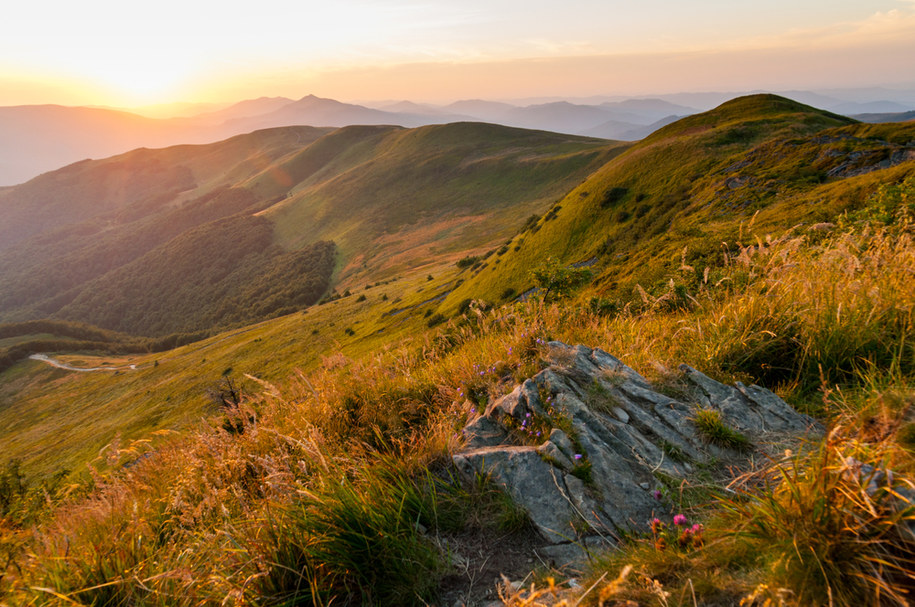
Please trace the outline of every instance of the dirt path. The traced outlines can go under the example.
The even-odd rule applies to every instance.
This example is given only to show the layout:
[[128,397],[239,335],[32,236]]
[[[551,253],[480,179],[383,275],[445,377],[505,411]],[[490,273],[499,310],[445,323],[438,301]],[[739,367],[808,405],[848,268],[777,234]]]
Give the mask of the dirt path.
[[114,371],[126,369],[136,370],[136,365],[132,364],[125,367],[99,367],[85,368],[75,367],[59,361],[44,354],[30,354],[29,359],[41,361],[46,363],[52,366],[66,370],[80,372]]

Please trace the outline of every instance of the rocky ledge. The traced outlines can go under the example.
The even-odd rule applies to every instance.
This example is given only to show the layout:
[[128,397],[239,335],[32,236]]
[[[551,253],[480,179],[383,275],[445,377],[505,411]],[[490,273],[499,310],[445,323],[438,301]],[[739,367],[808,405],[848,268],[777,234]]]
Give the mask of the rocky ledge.
[[[550,342],[547,367],[478,413],[471,402],[465,403],[470,417],[464,429],[465,447],[452,457],[457,468],[466,476],[486,475],[502,487],[528,514],[544,545],[538,554],[558,567],[571,567],[583,559],[590,548],[615,544],[620,533],[645,530],[653,517],[672,515],[664,496],[665,487],[690,478],[700,468],[746,468],[754,455],[776,451],[806,435],[820,435],[824,430],[816,420],[797,412],[769,390],[753,385],[726,386],[683,364],[677,383],[662,393],[631,368],[603,350]],[[701,424],[700,417],[712,422]]]

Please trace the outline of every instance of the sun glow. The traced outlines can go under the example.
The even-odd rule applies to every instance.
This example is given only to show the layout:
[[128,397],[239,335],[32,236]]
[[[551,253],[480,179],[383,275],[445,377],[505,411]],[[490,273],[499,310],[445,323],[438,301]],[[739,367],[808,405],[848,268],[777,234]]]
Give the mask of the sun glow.
[[154,61],[132,61],[128,63],[102,66],[103,69],[94,69],[90,77],[102,87],[109,90],[111,94],[122,98],[124,103],[142,103],[158,101],[181,91],[187,80],[187,74],[173,66]]
[[[660,64],[682,64],[678,55],[701,53],[724,65],[729,57],[752,50],[780,50],[790,58],[776,66],[784,87],[810,80],[797,69],[818,60],[818,71],[836,82],[851,83],[842,53],[812,57],[829,46],[852,57],[868,55],[863,70],[854,74],[858,85],[869,79],[897,82],[907,69],[915,38],[915,2],[911,0],[832,0],[824,12],[822,0],[773,0],[769,3],[734,3],[727,0],[707,0],[685,3],[674,0],[652,0],[653,10],[605,0],[575,0],[567,6],[544,0],[353,0],[261,0],[256,6],[203,0],[162,0],[153,6],[112,0],[87,0],[79,2],[14,2],[4,10],[4,32],[0,39],[0,105],[45,101],[49,95],[55,101],[132,106],[180,100],[216,102],[266,95],[300,96],[309,93],[349,99],[402,97],[414,90],[420,98],[444,97],[441,88],[430,88],[425,72],[406,86],[392,88],[391,79],[428,65],[433,76],[449,85],[467,66],[505,64],[505,70],[487,82],[483,76],[470,74],[463,80],[475,85],[514,83],[517,90],[498,91],[498,95],[575,95],[670,89],[671,70],[625,69],[625,79],[606,79],[604,71],[590,71],[601,57],[635,58],[661,54],[675,59]],[[722,77],[695,86],[718,88],[732,86],[732,75],[746,73],[745,61],[732,60]],[[532,61],[570,65],[556,72],[562,81],[549,86],[554,74],[532,69]],[[456,90],[448,96],[493,96],[483,85],[481,90]],[[708,69],[699,61],[672,71],[674,76]],[[769,86],[769,82],[754,81],[753,86]],[[367,79],[378,81],[372,88],[366,87]]]

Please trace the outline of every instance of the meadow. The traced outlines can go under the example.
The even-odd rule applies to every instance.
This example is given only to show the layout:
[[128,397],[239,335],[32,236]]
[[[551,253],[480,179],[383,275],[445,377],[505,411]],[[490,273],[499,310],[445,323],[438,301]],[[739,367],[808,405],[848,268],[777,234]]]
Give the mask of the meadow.
[[[4,600],[17,604],[419,604],[435,600],[439,581],[455,571],[454,555],[469,534],[524,535],[524,522],[483,478],[467,485],[454,475],[447,456],[459,447],[463,394],[492,399],[538,369],[544,341],[551,339],[605,348],[659,385],[675,385],[682,361],[724,381],[764,379],[795,407],[814,414],[830,427],[825,441],[765,462],[726,489],[700,478],[668,490],[683,515],[703,526],[701,540],[681,545],[670,521],[653,536],[633,536],[617,551],[594,559],[587,596],[558,595],[568,605],[633,600],[643,604],[830,604],[905,605],[912,588],[915,510],[899,496],[911,495],[915,436],[915,354],[911,334],[915,302],[915,253],[912,224],[912,181],[877,192],[862,212],[825,231],[797,231],[734,248],[714,280],[697,280],[681,304],[671,305],[673,295],[639,298],[610,313],[593,307],[588,292],[549,303],[536,298],[487,310],[472,305],[464,315],[384,349],[326,355],[311,370],[244,386],[243,396],[182,437],[145,450],[143,440],[109,449],[104,457],[126,463],[77,486],[57,486],[41,500],[27,490],[11,499],[4,539]],[[552,572],[540,571],[531,591],[506,590],[507,604],[532,605],[550,596]],[[878,471],[892,470],[892,481],[876,481]]]
[[[121,365],[116,371],[73,374],[35,360],[13,361],[0,375],[0,465],[0,602],[16,605],[400,605],[479,600],[501,571],[524,581],[502,587],[500,597],[508,605],[908,605],[915,587],[915,324],[915,182],[909,125],[864,125],[772,96],[752,96],[673,124],[629,147],[463,124],[409,131],[384,128],[338,130],[243,183],[252,192],[289,195],[259,215],[276,221],[275,241],[292,247],[303,224],[333,237],[340,250],[332,287],[310,308],[165,349],[116,353],[114,334],[72,325],[112,351],[71,353],[63,358],[79,366]],[[656,477],[677,516],[624,537],[616,551],[592,555],[587,573],[572,585],[563,573],[527,560],[533,532],[521,510],[486,477],[462,478],[452,464],[469,408],[483,406],[542,369],[549,340],[602,348],[638,371],[661,392],[683,395],[679,366],[683,362],[722,382],[759,383],[825,424],[826,436],[786,450],[756,450],[711,416],[693,420],[708,437],[748,451],[754,466],[726,478],[702,468],[685,483]],[[476,136],[467,150],[460,141],[482,127],[486,136],[527,143],[545,136],[550,152],[542,157]],[[432,212],[413,182],[425,180],[464,213]],[[39,341],[51,325],[34,325],[31,333],[0,332],[8,349]],[[448,136],[477,172],[455,164]],[[448,232],[472,224],[477,213],[483,235]],[[502,192],[511,205],[472,194]],[[370,232],[371,247],[357,252],[354,243]],[[482,178],[482,191],[457,177]],[[507,195],[523,182],[532,187],[522,195]],[[298,185],[276,182],[283,173]]]

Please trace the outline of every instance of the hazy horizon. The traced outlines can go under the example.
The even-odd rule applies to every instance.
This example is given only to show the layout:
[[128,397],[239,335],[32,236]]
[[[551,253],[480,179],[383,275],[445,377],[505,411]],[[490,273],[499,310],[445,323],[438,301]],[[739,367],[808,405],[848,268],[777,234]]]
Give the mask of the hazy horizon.
[[10,6],[0,50],[0,105],[51,103],[129,108],[176,103],[224,104],[264,96],[300,97],[309,94],[351,102],[386,99],[438,103],[467,99],[583,98],[593,96],[650,96],[678,92],[887,87],[915,87],[907,65],[915,54],[915,3],[911,0],[875,0],[864,6],[857,0],[778,0],[763,5],[709,0],[691,3],[657,0],[634,7],[622,3],[579,0],[559,6],[542,1],[345,0],[332,5],[266,0],[253,10],[206,2],[162,2],[154,12],[105,0],[89,0],[78,5],[55,2]]

